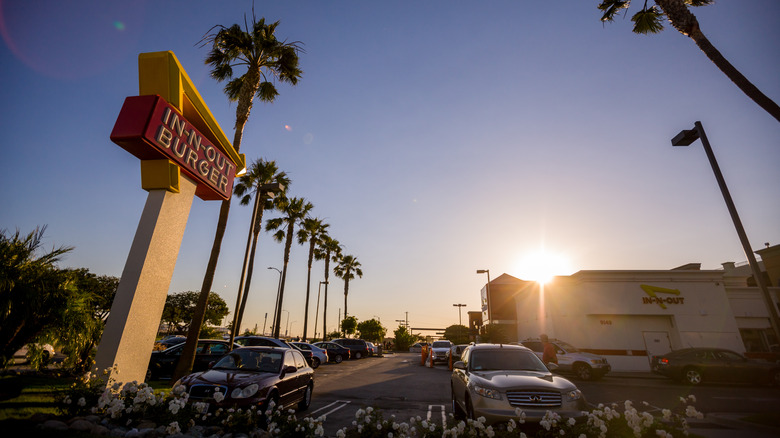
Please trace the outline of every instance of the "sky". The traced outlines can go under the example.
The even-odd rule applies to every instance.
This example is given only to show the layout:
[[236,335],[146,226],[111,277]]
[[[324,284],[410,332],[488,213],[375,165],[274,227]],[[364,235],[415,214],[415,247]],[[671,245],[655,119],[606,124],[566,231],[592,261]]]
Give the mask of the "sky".
[[[554,259],[553,274],[568,275],[581,270],[664,270],[696,261],[705,269],[719,269],[723,262],[747,260],[700,141],[686,148],[670,146],[670,138],[701,120],[754,250],[780,243],[780,124],[732,84],[689,39],[668,26],[660,35],[633,35],[630,17],[642,5],[639,1],[613,23],[601,23],[597,0],[532,3],[513,1],[254,1],[255,15],[279,22],[278,38],[301,43],[300,65],[304,73],[297,86],[281,85],[275,103],[255,102],[240,146],[248,161],[271,159],[293,180],[287,192],[313,203],[312,215],[330,224],[329,232],[362,264],[363,277],[349,282],[348,310],[361,321],[377,317],[390,332],[406,317],[412,327],[443,328],[459,322],[459,312],[480,310],[480,291],[487,279],[475,270],[488,268],[492,279],[504,273],[531,280],[545,255]],[[59,266],[87,269],[96,274],[120,277],[148,194],[141,188],[139,161],[108,138],[124,99],[138,94],[138,53],[173,50],[224,131],[232,140],[236,109],[204,63],[208,48],[198,44],[215,24],[229,26],[251,18],[253,1],[107,1],[0,0],[0,122],[3,134],[0,164],[0,229],[26,234],[45,224],[44,247],[74,246]],[[780,2],[773,0],[721,0],[714,5],[695,9],[702,31],[733,65],[775,102],[780,102]],[[207,262],[221,203],[194,199],[169,293],[199,290]],[[270,327],[279,275],[266,267],[282,268],[284,247],[262,232],[243,327]],[[234,200],[212,289],[234,308],[251,211]],[[289,262],[282,323],[290,335],[302,334],[308,248],[294,245]],[[344,281],[331,276],[328,300],[328,331],[333,330],[344,305]],[[313,264],[308,333],[311,337],[319,282],[324,280],[324,264]]]

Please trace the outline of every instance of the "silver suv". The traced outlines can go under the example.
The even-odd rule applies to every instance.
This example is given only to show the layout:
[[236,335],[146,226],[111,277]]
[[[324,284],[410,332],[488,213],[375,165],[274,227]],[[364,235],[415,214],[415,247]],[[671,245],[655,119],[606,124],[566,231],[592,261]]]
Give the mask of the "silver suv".
[[450,357],[450,351],[453,344],[450,340],[438,340],[433,342],[432,347],[432,359],[435,363],[437,361],[444,362],[448,362]]
[[[610,371],[611,367],[606,358],[590,353],[581,351],[567,343],[556,339],[551,339],[550,342],[555,348],[558,361],[558,368],[556,371],[563,373],[570,373],[575,375],[582,380],[594,380],[599,379]],[[543,353],[543,345],[539,338],[523,340],[522,345],[531,349],[541,360]]]

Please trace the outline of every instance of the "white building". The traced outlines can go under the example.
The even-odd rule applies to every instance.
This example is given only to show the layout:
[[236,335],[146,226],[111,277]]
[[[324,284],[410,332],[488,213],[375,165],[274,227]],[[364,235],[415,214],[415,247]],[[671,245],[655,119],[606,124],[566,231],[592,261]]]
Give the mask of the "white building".
[[[668,270],[650,270],[628,271],[600,270],[580,271],[570,276],[560,277],[543,286],[504,274],[490,282],[490,306],[494,322],[500,325],[510,341],[518,341],[544,333],[568,342],[581,349],[606,356],[615,371],[650,371],[649,363],[651,356],[686,347],[713,346],[726,348],[755,357],[768,357],[778,346],[763,295],[752,277],[750,267],[729,262],[717,270],[701,270],[699,264],[691,264]],[[762,258],[761,265],[776,309],[780,292],[780,245],[757,251]],[[487,321],[488,285],[482,289],[483,319]]]

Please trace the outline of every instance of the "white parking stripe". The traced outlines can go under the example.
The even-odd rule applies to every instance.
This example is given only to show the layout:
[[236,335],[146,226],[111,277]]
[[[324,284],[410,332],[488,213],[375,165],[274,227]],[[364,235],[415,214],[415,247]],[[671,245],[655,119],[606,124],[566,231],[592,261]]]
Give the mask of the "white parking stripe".
[[352,401],[345,401],[337,400],[319,409],[312,412],[312,415],[316,414],[335,405],[339,405],[323,414],[321,414],[326,416],[334,412],[347,406]]
[[427,415],[426,417],[429,422],[431,421],[432,413],[433,408],[436,407],[440,408],[441,412],[441,418],[443,427],[445,424],[446,426],[446,419],[445,406],[443,405],[428,405],[428,410]]

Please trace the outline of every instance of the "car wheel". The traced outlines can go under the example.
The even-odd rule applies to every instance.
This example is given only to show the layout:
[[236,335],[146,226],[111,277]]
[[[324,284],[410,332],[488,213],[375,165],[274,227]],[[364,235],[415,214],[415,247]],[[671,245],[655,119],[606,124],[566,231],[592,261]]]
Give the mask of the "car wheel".
[[465,413],[457,402],[456,399],[454,389],[451,385],[451,402],[452,406],[451,406],[453,414],[456,420],[457,419],[462,419],[465,417]]
[[313,390],[313,384],[309,383],[304,392],[303,399],[299,402],[298,407],[298,411],[304,411],[308,409],[311,403],[312,394]]
[[338,354],[336,356],[335,354],[334,360],[337,364],[341,363],[343,360],[343,359],[342,355]]
[[586,364],[579,363],[574,366],[574,372],[577,376],[579,378],[583,380],[594,380],[593,370],[590,366]]
[[145,381],[147,382],[152,380],[153,378],[153,374],[151,369],[147,369],[145,377]]
[[703,379],[702,378],[701,371],[695,368],[686,368],[684,371],[684,382],[691,385],[697,385],[701,383]]
[[273,404],[273,408],[272,412],[279,409],[283,409],[282,408],[279,404],[279,398],[278,394],[274,391],[268,397],[266,401],[265,408],[266,412],[268,410],[270,405]]
[[476,420],[474,411],[473,406],[469,397],[467,396],[465,400],[466,408],[466,414],[467,418],[472,420]]
[[358,351],[354,353],[354,358],[357,359],[361,359],[363,355],[362,354],[362,353]]
[[318,368],[320,364],[320,360],[318,358],[314,357],[313,359],[312,357],[312,363],[311,367],[314,369]]

